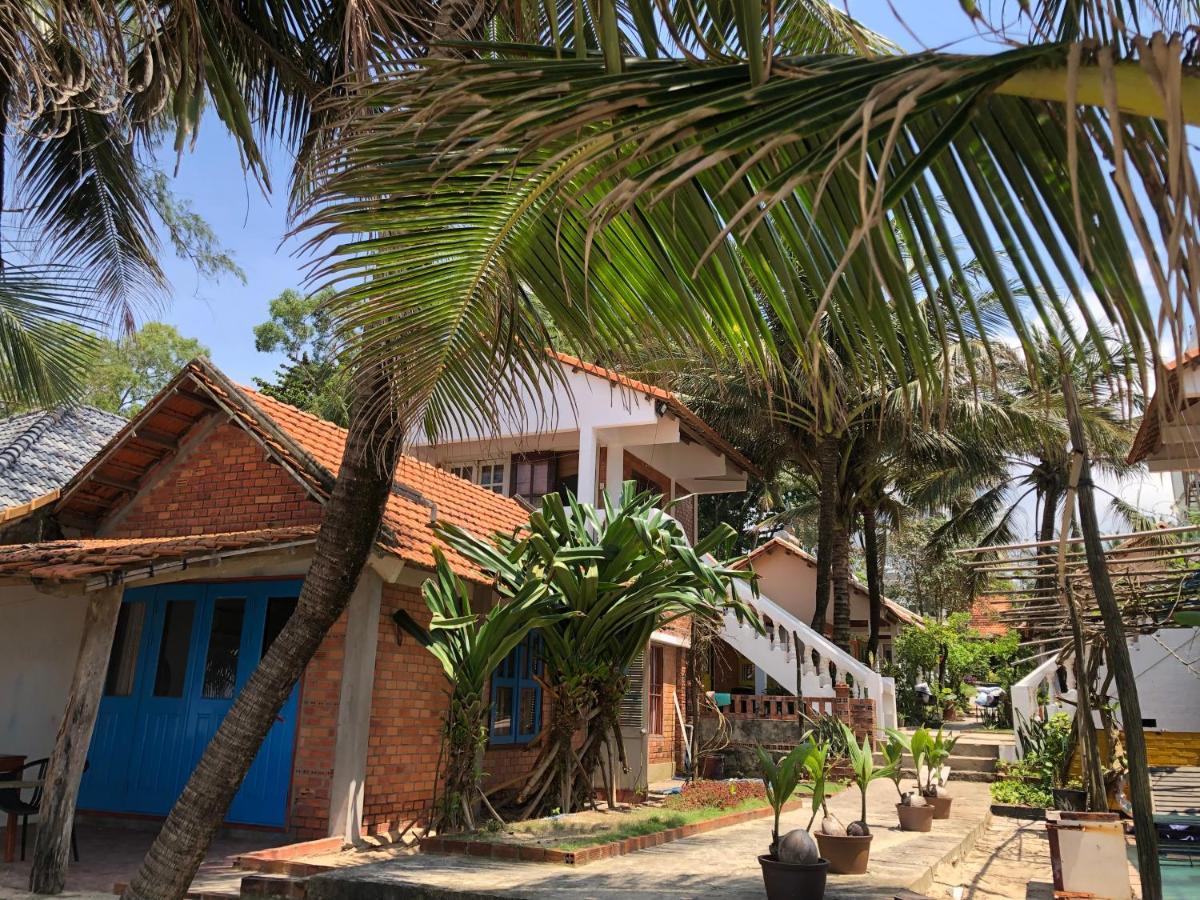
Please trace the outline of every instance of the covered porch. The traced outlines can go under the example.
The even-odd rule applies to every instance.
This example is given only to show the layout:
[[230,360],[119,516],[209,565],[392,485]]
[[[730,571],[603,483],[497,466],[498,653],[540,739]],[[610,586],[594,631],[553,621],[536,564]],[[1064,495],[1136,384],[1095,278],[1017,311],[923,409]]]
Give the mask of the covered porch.
[[[5,792],[2,887],[27,887],[30,867],[53,872],[57,884],[68,866],[76,810],[88,810],[78,838],[83,889],[112,888],[111,874],[145,848],[233,699],[294,606],[315,538],[314,526],[172,538],[66,540],[0,547],[0,608],[8,626],[0,631],[0,750],[6,758],[0,778],[23,785]],[[215,844],[217,858],[229,848],[286,841],[294,747],[299,716],[297,695],[292,696],[243,785],[244,803],[231,811],[231,818],[259,828],[245,840]],[[21,863],[19,828],[28,814],[28,845]],[[99,828],[93,811],[117,814]]]

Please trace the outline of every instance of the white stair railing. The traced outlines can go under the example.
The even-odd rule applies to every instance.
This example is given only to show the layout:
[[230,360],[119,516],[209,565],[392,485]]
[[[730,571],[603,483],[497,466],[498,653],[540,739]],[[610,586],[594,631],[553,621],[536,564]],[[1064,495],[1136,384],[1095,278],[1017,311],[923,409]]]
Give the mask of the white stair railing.
[[1060,711],[1073,715],[1076,690],[1073,667],[1066,666],[1066,690],[1061,690],[1058,674],[1060,664],[1056,655],[1052,655],[1020,680],[1012,685],[1011,698],[1014,716],[1014,729],[1018,735],[1017,754],[1024,757],[1025,751],[1019,738],[1021,724],[1041,715],[1041,706],[1038,701],[1039,694],[1044,693],[1048,699],[1045,708],[1047,717]]
[[833,696],[835,683],[848,680],[852,687],[852,696],[874,699],[876,714],[875,732],[882,737],[884,728],[897,726],[895,687],[893,679],[884,677],[851,654],[843,650],[763,594],[755,596],[746,583],[738,580],[734,585],[738,598],[756,610],[768,628],[766,634],[760,634],[748,623],[740,622],[732,612],[726,612],[722,637],[731,646],[765,672],[785,690],[797,695],[796,647],[792,635],[797,634],[800,640],[802,696]]

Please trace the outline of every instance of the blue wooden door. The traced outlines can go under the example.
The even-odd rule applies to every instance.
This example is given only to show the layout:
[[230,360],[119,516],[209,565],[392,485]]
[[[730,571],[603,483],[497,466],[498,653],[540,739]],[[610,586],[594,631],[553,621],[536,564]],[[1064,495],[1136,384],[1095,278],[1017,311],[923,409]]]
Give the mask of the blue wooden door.
[[[85,808],[160,815],[169,811],[206,746],[265,651],[292,611],[301,582],[291,580],[230,583],[183,583],[126,591],[89,758],[90,766],[81,786],[80,805]],[[228,822],[282,827],[285,823],[299,691],[293,690],[229,810]]]

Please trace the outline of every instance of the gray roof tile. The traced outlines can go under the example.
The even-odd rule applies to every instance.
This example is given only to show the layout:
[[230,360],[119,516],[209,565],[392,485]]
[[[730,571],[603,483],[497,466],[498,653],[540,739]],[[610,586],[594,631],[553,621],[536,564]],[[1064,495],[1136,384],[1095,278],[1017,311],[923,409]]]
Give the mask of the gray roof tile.
[[22,504],[63,486],[86,463],[93,457],[126,422],[124,417],[89,407],[74,407],[20,414],[0,421],[0,509]]

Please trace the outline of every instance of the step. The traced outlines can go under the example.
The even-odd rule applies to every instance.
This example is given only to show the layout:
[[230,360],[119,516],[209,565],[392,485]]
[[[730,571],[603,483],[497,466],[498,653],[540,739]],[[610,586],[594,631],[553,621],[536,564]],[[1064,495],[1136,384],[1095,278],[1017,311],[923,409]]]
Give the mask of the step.
[[[946,764],[952,769],[952,778],[961,773],[994,773],[999,759],[992,757],[961,756],[956,753],[947,758]],[[874,756],[876,765],[885,765],[886,761],[882,754],[877,752]]]
[[252,874],[242,878],[240,898],[277,898],[277,900],[305,900],[307,889],[307,879],[263,874]]

